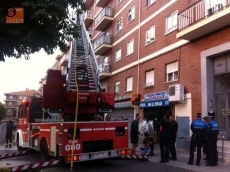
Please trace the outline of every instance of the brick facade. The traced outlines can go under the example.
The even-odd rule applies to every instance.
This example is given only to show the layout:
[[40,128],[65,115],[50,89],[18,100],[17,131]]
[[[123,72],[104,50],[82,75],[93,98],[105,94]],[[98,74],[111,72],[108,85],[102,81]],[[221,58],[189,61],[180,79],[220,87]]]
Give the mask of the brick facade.
[[[166,34],[166,18],[171,14],[176,11],[179,13],[196,3],[201,1],[195,0],[186,1],[178,0],[174,0],[170,1],[166,0],[157,0],[147,8],[146,0],[141,1],[139,0],[123,0],[117,5],[117,0],[111,0],[106,4],[114,9],[114,17],[112,22],[102,31],[94,31],[94,36],[93,41],[96,41],[100,32],[108,32],[112,34],[113,38],[113,47],[101,56],[108,56],[111,63],[112,76],[100,81],[101,83],[107,85],[107,91],[114,92],[115,88],[115,82],[120,80],[120,91],[118,96],[130,94],[126,92],[126,77],[133,77],[133,92],[139,92],[142,96],[146,94],[164,91],[168,90],[170,85],[181,83],[185,86],[185,94],[191,94],[191,112],[190,119],[194,119],[197,112],[203,112],[202,106],[201,73],[201,52],[205,50],[225,43],[230,42],[230,37],[225,35],[230,35],[230,27],[226,26],[207,35],[204,35],[195,40],[188,41],[175,38],[178,32],[177,29]],[[178,66],[179,77],[177,81],[171,82],[166,82],[166,64],[177,61],[178,61]],[[154,69],[154,86],[150,87],[145,87],[145,72],[151,69]],[[146,44],[146,32],[153,24],[155,27],[155,41],[147,45]],[[127,44],[130,39],[134,39],[134,53],[127,56]],[[135,7],[135,19],[128,23],[128,12],[133,7]],[[88,9],[93,9],[95,16],[103,8],[95,7],[95,1]],[[116,50],[121,48],[122,52],[121,59],[122,60],[115,62],[116,54]],[[117,33],[117,21],[122,17],[122,29]],[[94,26],[93,22],[87,29],[93,30]],[[102,60],[98,56],[98,63]]]

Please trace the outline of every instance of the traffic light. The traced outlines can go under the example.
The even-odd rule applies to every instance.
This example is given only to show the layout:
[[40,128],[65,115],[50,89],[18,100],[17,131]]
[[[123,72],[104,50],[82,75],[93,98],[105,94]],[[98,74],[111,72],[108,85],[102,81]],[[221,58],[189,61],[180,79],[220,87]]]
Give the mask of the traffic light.
[[136,93],[132,93],[131,98],[131,104],[134,105],[139,105],[140,103],[141,95]]

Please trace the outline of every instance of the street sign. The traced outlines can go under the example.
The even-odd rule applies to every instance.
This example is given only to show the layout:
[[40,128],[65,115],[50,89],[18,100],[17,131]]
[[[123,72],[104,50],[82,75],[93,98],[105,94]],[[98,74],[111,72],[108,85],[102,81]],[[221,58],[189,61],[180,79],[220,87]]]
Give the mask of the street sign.
[[6,23],[16,23],[14,24],[24,23],[24,8],[20,7],[15,7],[11,8],[8,8],[7,13],[6,19]]

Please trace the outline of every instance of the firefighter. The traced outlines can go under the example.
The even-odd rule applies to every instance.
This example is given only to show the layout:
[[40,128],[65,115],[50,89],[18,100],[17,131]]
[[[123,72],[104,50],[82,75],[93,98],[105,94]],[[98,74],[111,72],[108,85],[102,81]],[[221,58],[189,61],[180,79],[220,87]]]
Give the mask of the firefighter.
[[197,119],[192,122],[190,127],[192,131],[192,134],[190,146],[190,155],[188,165],[193,165],[194,155],[195,148],[197,147],[197,154],[196,165],[199,166],[200,166],[201,154],[201,149],[203,145],[203,141],[204,135],[205,125],[204,121],[201,120],[201,113],[197,113]]
[[209,157],[208,158],[208,162],[204,165],[208,166],[212,166],[210,167],[217,166],[218,160],[217,143],[219,131],[219,126],[217,122],[213,120],[213,118],[212,116],[208,116],[208,129],[206,129],[206,133],[208,141],[207,140],[208,153]]
[[158,130],[160,131],[160,145],[161,161],[160,159],[159,163],[164,163],[169,162],[169,149],[170,143],[169,145],[170,141],[170,132],[172,128],[172,125],[170,121],[169,120],[169,115],[167,112],[164,116],[164,117],[165,118],[160,121],[158,126],[159,126]]
[[13,123],[11,120],[7,123],[6,128],[6,133],[5,138],[6,142],[5,146],[7,149],[9,145],[9,148],[11,148],[12,142],[12,133],[14,126],[13,127]]

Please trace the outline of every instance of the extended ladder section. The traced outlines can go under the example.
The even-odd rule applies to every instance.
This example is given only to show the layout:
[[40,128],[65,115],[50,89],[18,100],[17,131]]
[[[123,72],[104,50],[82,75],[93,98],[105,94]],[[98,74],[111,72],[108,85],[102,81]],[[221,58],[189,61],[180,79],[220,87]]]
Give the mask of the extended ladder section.
[[67,82],[67,91],[76,91],[76,84],[78,87],[79,92],[99,92],[99,88],[98,69],[91,43],[88,35],[83,23],[83,20],[81,15],[77,15],[76,23],[77,23],[78,34],[78,38],[74,41],[72,41],[70,49],[70,57],[68,66],[69,68]]

